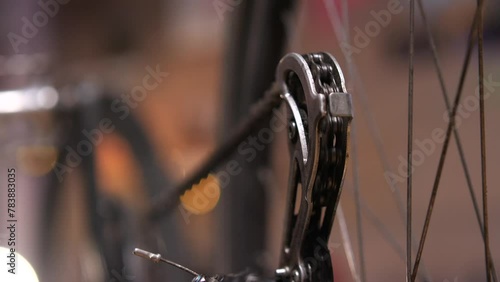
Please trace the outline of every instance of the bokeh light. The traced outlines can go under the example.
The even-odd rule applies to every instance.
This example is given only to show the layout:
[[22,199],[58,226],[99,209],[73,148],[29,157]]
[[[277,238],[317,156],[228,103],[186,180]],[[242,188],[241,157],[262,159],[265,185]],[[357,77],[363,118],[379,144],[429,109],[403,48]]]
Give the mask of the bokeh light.
[[209,176],[201,180],[198,184],[194,185],[191,189],[187,191],[180,197],[182,205],[190,212],[194,214],[199,215],[205,214],[209,212],[215,208],[219,202],[221,190],[220,187],[220,183],[216,176],[210,174]]
[[[4,265],[4,269],[0,272],[0,281],[11,282],[38,282],[39,280],[37,275],[34,269],[27,259],[18,253],[15,253],[16,258],[15,275],[6,270],[10,269],[8,265]],[[11,254],[10,249],[5,248],[0,246],[0,257],[5,258]]]
[[18,148],[16,153],[17,163],[20,168],[22,172],[30,176],[41,176],[46,174],[52,170],[56,163],[57,159],[58,153],[57,149],[53,146],[43,145],[32,145],[30,146],[21,146]]

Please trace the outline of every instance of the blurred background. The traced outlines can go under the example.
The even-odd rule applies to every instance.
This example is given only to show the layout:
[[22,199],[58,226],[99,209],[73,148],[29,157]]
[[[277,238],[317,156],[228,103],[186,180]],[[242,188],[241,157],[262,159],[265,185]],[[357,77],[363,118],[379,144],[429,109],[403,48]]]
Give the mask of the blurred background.
[[[249,113],[250,105],[261,97],[274,78],[276,63],[286,53],[329,52],[339,60],[355,105],[354,134],[358,159],[349,162],[341,201],[357,260],[358,251],[352,165],[357,167],[363,204],[363,236],[367,281],[404,281],[405,261],[400,257],[405,245],[405,227],[395,199],[406,197],[405,171],[407,129],[408,49],[408,1],[386,0],[348,0],[349,28],[338,24],[347,21],[341,1],[145,0],[85,0],[0,0],[0,165],[2,194],[0,204],[2,227],[7,223],[7,168],[16,168],[17,205],[16,251],[27,260],[18,266],[19,273],[33,273],[32,277],[8,276],[4,262],[0,274],[1,281],[192,281],[190,276],[168,266],[150,263],[132,255],[135,246],[150,250],[202,273],[232,273],[248,269],[271,276],[277,266],[283,226],[288,168],[287,132],[276,132],[272,144],[255,146],[252,162],[237,153],[228,159],[239,163],[241,171],[225,182],[212,174],[194,189],[211,195],[203,199],[202,208],[192,206],[194,195],[185,194],[179,207],[154,224],[143,219],[145,212],[154,200],[190,175]],[[422,271],[433,281],[484,281],[484,252],[480,233],[455,143],[452,139],[423,257]],[[421,153],[414,160],[414,237],[420,235],[442,145],[434,132],[446,129],[446,111],[422,20],[416,14],[415,103],[415,149]],[[500,4],[487,0],[485,24],[486,129],[491,249],[494,261],[500,261],[500,157],[498,121],[500,117]],[[450,101],[454,99],[476,1],[442,1],[423,1],[438,50]],[[474,51],[464,89],[463,102],[457,123],[476,195],[481,205],[481,179],[479,127],[477,57]],[[336,221],[328,245],[332,254],[336,281],[355,281],[349,270],[344,243]],[[0,247],[7,247],[8,229],[0,228]],[[350,44],[337,38],[340,29],[348,32],[353,40]],[[351,63],[343,56],[350,53]]]

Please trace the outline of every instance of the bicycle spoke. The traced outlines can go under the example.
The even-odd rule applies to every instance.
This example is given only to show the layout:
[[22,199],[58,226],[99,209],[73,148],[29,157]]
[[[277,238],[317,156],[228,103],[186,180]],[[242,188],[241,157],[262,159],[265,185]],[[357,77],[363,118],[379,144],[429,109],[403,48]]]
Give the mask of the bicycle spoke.
[[487,195],[486,155],[485,134],[484,96],[484,73],[483,50],[483,34],[484,0],[478,0],[479,14],[479,22],[477,27],[478,39],[478,68],[479,78],[480,124],[480,136],[481,158],[481,170],[482,186],[483,208],[483,213],[484,225],[483,225],[485,257],[487,281],[491,282],[491,265],[492,267],[491,256],[489,250],[489,227],[488,218]]
[[409,75],[408,98],[408,127],[407,161],[407,206],[406,235],[407,235],[406,248],[407,256],[406,273],[407,281],[410,281],[412,269],[412,257],[411,253],[412,249],[412,175],[413,131],[413,101],[414,91],[413,87],[414,69],[414,8],[414,0],[410,0],[410,33],[409,56]]
[[[349,65],[350,69],[349,69],[352,80],[356,86],[357,90],[356,92],[363,114],[364,121],[368,124],[369,134],[373,141],[376,148],[377,155],[384,171],[394,171],[391,166],[384,146],[378,125],[367,100],[366,92],[355,62],[351,57],[343,52],[343,56],[347,62],[352,61]],[[334,3],[328,0],[323,0],[324,4],[328,12],[328,15],[333,29],[338,42],[343,42],[345,29],[341,30],[342,25],[339,20],[339,16]],[[399,185],[394,184],[393,182],[387,181],[388,187],[395,202],[397,207],[399,217],[403,224],[406,222],[405,211]],[[422,261],[422,272],[426,281],[431,281],[427,273],[424,263]],[[417,247],[417,243],[412,237],[412,245],[415,250]]]
[[339,227],[340,225],[341,236],[343,241],[344,249],[350,270],[353,278],[356,282],[360,282],[360,276],[356,268],[354,261],[354,253],[350,239],[345,216],[340,202],[338,205],[336,216],[338,217]]
[[[352,63],[352,72],[351,76],[357,87],[357,93],[363,113],[364,120],[367,122],[370,135],[374,142],[378,156],[381,162],[384,171],[393,171],[389,161],[388,160],[386,151],[382,141],[380,131],[366,99],[366,92],[357,70],[356,64]],[[330,0],[324,0],[325,5],[329,12],[329,16],[338,41],[341,42],[342,38],[338,29],[341,24],[338,20],[338,16],[333,5],[328,2]],[[405,222],[403,202],[399,188],[393,182],[387,182],[389,189],[393,192],[395,201],[398,208],[398,213],[402,221]],[[343,54],[347,62],[352,59],[345,54]]]
[[[369,221],[382,236],[382,237],[390,246],[399,257],[403,263],[406,261],[406,257],[405,252],[403,248],[399,243],[397,239],[389,229],[384,223],[369,207],[362,197],[360,195],[360,207],[364,217]],[[431,281],[425,277],[427,277],[425,271],[421,271],[423,272],[418,275],[425,281]],[[350,192],[354,194],[354,191],[350,191]]]
[[357,144],[357,140],[356,127],[354,122],[352,122],[351,127],[351,144],[350,155],[352,164],[353,178],[353,187],[354,199],[356,210],[356,224],[357,232],[358,252],[358,256],[360,268],[360,276],[362,282],[366,281],[366,269],[364,249],[363,231],[360,198],[359,172],[358,161]]
[[[360,272],[360,281],[365,282],[366,281],[366,260],[363,236],[363,227],[360,200],[360,195],[359,172],[357,142],[357,132],[356,121],[353,119],[351,126],[351,152],[350,156],[352,161],[354,200],[355,198],[356,216],[356,229],[358,248],[358,257]],[[344,30],[344,39],[349,45],[351,41],[349,29],[349,13],[347,0],[342,0],[342,9],[343,17],[342,15],[343,23],[342,27]],[[347,63],[350,77],[352,78],[352,60],[348,59]],[[351,85],[351,90],[355,87]]]
[[[434,65],[435,66],[442,94],[448,113],[449,115],[451,112],[451,107],[443,75],[441,64],[437,53],[437,49],[435,43],[427,18],[424,6],[422,0],[417,0],[418,5],[423,23],[426,30],[427,35],[433,59]],[[466,180],[467,185],[480,231],[484,241],[484,234],[483,225],[476,196],[473,187],[472,181],[465,156],[465,155],[460,136],[457,129],[453,128],[453,133]],[[497,281],[495,266],[493,261],[491,260],[491,270],[493,277],[493,281]],[[491,252],[488,247],[488,252],[491,258]]]
[[405,259],[405,254],[404,250],[392,233],[383,222],[381,219],[376,216],[371,209],[367,206],[365,202],[361,201],[360,205],[365,216],[382,236],[386,241],[394,250],[399,256],[404,263]]
[[477,34],[474,32],[476,28],[479,16],[479,6],[476,10],[473,22],[469,34],[467,50],[462,68],[457,90],[451,114],[450,115],[450,120],[448,124],[444,144],[442,149],[434,182],[431,196],[428,207],[420,241],[411,277],[411,281],[415,281],[423,250],[434,205],[444,164],[451,135],[451,132],[454,127],[455,121],[455,117],[462,93],[464,83],[471,57],[473,47],[475,43]]

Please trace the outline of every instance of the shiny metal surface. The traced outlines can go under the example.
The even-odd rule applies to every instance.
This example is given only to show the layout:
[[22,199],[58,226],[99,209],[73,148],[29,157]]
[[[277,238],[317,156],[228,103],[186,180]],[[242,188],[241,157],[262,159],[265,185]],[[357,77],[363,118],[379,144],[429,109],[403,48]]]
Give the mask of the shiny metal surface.
[[[289,139],[289,146],[291,158],[285,227],[280,264],[276,274],[279,281],[333,281],[333,273],[328,247],[324,246],[329,237],[341,191],[347,157],[349,125],[352,118],[352,106],[350,95],[346,93],[343,75],[335,59],[327,53],[315,53],[302,56],[292,53],[283,58],[277,70],[277,81],[286,93],[285,97],[290,111],[288,117],[299,135],[307,138]],[[322,250],[324,255],[318,255],[318,250]],[[297,211],[296,203],[300,203]]]
[[[327,245],[341,192],[347,160],[349,128],[352,117],[352,105],[350,95],[346,91],[342,72],[335,59],[330,54],[320,53],[301,55],[292,53],[285,56],[278,65],[275,82],[264,99],[260,100],[252,114],[241,126],[236,135],[229,137],[230,142],[218,149],[212,158],[196,173],[192,181],[198,181],[200,176],[205,176],[215,157],[217,163],[227,156],[251,131],[253,121],[267,115],[271,110],[280,104],[275,98],[279,95],[288,107],[290,168],[284,235],[279,266],[276,270],[274,281],[315,282],[333,282],[333,271],[330,253]],[[198,275],[192,281],[269,281],[248,272],[237,274],[208,276]],[[165,261],[161,256],[138,250],[135,254],[154,261]],[[161,202],[157,207],[162,208],[169,205]],[[169,263],[183,269],[185,268],[175,263]],[[296,202],[300,204],[296,213]],[[183,192],[186,187],[181,187],[179,191]]]

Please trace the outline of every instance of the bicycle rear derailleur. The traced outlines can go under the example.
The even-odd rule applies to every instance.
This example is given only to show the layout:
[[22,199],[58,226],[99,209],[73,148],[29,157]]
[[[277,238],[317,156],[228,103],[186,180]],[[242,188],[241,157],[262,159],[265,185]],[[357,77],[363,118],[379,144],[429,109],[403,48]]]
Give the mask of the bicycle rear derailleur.
[[[348,154],[348,144],[349,128],[352,117],[351,95],[347,93],[342,72],[336,60],[328,53],[315,53],[303,55],[289,53],[281,60],[276,71],[275,91],[268,92],[269,95],[279,95],[287,106],[290,166],[285,227],[280,261],[274,279],[266,280],[247,273],[238,275],[204,276],[182,267],[180,267],[196,276],[192,282],[213,281],[258,281],[333,282],[333,272],[330,252],[327,246],[341,192]],[[137,249],[137,254],[159,262],[161,257]]]

